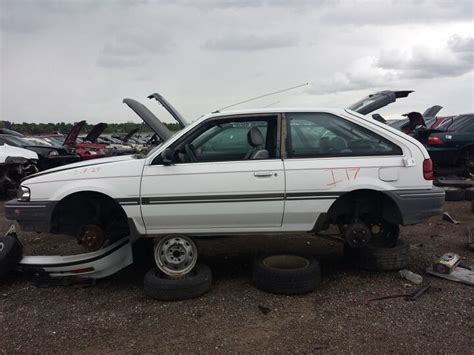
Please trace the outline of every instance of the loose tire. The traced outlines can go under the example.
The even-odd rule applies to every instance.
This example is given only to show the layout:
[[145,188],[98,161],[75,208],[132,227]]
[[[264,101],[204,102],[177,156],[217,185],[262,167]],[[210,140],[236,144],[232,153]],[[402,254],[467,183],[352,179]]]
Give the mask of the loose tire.
[[365,270],[374,271],[390,271],[403,269],[407,267],[408,263],[408,253],[409,245],[399,239],[395,246],[387,248],[381,247],[376,247],[369,245],[362,248],[352,248],[347,245],[344,245],[344,255],[352,265]]
[[465,199],[468,201],[473,201],[474,199],[474,187],[470,187],[465,189]]
[[23,247],[21,243],[16,236],[9,235],[0,237],[0,280],[4,277],[17,266],[18,262],[22,259],[23,251]]
[[445,193],[445,201],[463,201],[465,198],[465,190],[461,188],[455,187],[444,187]]
[[199,264],[190,272],[186,275],[180,278],[173,278],[168,276],[163,273],[156,267],[147,272],[144,278],[144,290],[146,295],[152,298],[163,301],[174,301],[190,299],[198,297],[209,291],[212,284],[212,274],[211,270],[207,265]]
[[253,266],[253,280],[257,288],[263,291],[276,294],[293,295],[309,293],[318,287],[321,281],[320,267],[318,261],[313,257],[306,257],[294,255],[279,254],[281,255],[261,256],[256,257]]

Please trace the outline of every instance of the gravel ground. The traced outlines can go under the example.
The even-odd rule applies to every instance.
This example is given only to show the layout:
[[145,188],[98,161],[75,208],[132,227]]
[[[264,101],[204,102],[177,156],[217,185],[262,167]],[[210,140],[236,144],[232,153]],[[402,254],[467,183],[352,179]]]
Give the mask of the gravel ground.
[[[199,242],[202,257],[213,269],[214,281],[212,290],[200,298],[187,301],[165,303],[149,299],[143,294],[143,275],[151,266],[151,255],[138,252],[135,264],[91,287],[61,287],[39,288],[15,275],[0,284],[0,353],[102,353],[106,352],[133,353],[225,353],[289,352],[358,353],[445,353],[472,354],[474,347],[474,291],[472,287],[429,276],[422,271],[438,256],[449,251],[460,254],[465,264],[474,264],[474,254],[465,248],[467,226],[474,226],[474,216],[467,201],[446,203],[446,208],[454,218],[463,221],[461,225],[450,224],[436,217],[421,225],[402,228],[402,238],[412,245],[409,269],[423,275],[426,281],[440,289],[426,294],[415,302],[393,299],[363,305],[363,299],[377,295],[412,292],[416,287],[408,287],[396,272],[373,273],[354,270],[342,262],[342,246],[338,243],[307,235],[278,237],[269,236],[224,238]],[[317,255],[321,261],[323,282],[318,291],[302,296],[281,296],[263,293],[253,286],[250,279],[250,263],[255,252],[286,250]],[[56,236],[19,232],[27,253],[60,254],[82,252],[74,241]],[[5,231],[9,224],[4,217],[1,203],[0,230]],[[271,309],[264,315],[259,306]]]

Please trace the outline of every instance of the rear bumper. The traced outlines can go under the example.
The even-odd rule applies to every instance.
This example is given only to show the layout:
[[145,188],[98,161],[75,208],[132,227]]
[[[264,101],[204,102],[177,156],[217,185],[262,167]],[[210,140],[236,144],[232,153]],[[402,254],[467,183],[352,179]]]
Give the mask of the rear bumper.
[[36,201],[20,202],[15,199],[8,201],[5,205],[5,217],[10,220],[16,220],[24,231],[50,232],[51,228],[51,217],[56,201]]
[[402,219],[402,225],[408,225],[420,223],[431,216],[442,215],[445,196],[444,189],[434,186],[430,189],[416,190],[406,190],[390,191],[389,194],[397,205],[399,209]]
[[436,166],[453,166],[456,164],[459,157],[459,152],[460,152],[458,148],[445,147],[441,148],[431,147],[426,147],[431,159]]

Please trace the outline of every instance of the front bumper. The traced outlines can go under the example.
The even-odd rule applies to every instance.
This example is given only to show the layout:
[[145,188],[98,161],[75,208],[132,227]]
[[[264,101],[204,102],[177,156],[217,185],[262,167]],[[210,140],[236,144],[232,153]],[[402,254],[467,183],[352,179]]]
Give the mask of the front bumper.
[[10,220],[16,220],[24,231],[50,232],[51,228],[51,216],[57,201],[35,201],[21,202],[16,199],[8,201],[5,205],[5,217]]
[[402,225],[408,225],[420,223],[430,217],[442,214],[445,197],[444,189],[434,186],[430,189],[404,190],[392,191],[388,192],[398,207],[402,218]]

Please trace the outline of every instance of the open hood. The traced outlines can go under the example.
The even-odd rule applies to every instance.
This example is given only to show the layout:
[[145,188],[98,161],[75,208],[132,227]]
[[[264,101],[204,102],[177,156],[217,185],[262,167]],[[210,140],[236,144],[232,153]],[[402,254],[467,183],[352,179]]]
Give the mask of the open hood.
[[168,139],[172,136],[172,132],[152,113],[149,109],[139,102],[135,100],[128,98],[123,99],[123,103],[127,104],[151,129],[155,132],[162,141],[166,141]]
[[437,113],[444,107],[437,105],[427,108],[423,114],[423,116],[425,119],[428,118],[432,118],[436,117]]
[[167,101],[164,97],[157,93],[154,93],[150,95],[149,94],[148,98],[157,100],[175,119],[180,125],[183,128],[188,125],[188,124],[182,115]]
[[400,98],[404,98],[414,91],[393,91],[388,90],[384,91],[380,91],[370,95],[355,103],[347,108],[351,110],[364,115],[379,109],[389,104],[394,102]]
[[108,125],[105,123],[100,123],[95,125],[85,138],[85,140],[90,142],[95,143],[97,139],[103,132],[107,127]]
[[87,121],[83,120],[75,124],[66,137],[64,141],[63,145],[66,146],[76,145],[76,141],[79,134],[86,122]]
[[133,129],[128,133],[126,135],[122,140],[122,143],[127,143],[128,140],[139,131],[139,128],[135,128]]

